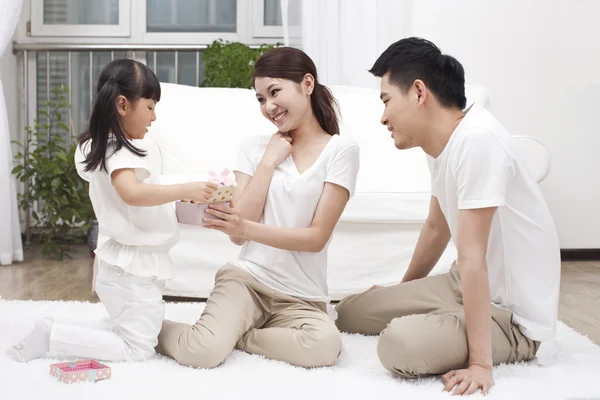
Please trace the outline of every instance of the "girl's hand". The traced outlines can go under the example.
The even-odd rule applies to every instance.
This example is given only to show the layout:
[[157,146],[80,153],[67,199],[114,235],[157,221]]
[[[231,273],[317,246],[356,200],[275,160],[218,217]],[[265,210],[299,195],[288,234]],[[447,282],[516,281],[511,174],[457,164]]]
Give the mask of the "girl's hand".
[[271,137],[261,161],[274,168],[278,166],[291,152],[292,148],[291,141],[292,143],[292,139],[289,135],[278,132]]
[[209,200],[213,193],[218,187],[216,184],[209,182],[193,182],[185,184],[185,195],[184,199],[192,202],[201,203],[205,203]]
[[205,218],[203,219],[204,227],[206,228],[218,230],[232,237],[243,238],[246,232],[248,222],[243,218],[240,215],[239,209],[229,207],[227,204],[221,203],[210,204],[204,212],[220,219]]

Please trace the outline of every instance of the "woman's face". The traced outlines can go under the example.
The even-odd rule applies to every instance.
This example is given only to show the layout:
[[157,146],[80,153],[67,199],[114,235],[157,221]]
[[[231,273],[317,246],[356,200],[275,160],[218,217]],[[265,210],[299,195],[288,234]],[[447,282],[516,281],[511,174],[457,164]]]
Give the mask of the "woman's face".
[[311,113],[310,100],[310,92],[312,94],[313,84],[311,79],[305,79],[300,85],[290,80],[265,77],[259,77],[255,79],[254,85],[257,99],[260,103],[261,111],[264,117],[270,120],[278,129],[281,133],[290,132],[296,130]]

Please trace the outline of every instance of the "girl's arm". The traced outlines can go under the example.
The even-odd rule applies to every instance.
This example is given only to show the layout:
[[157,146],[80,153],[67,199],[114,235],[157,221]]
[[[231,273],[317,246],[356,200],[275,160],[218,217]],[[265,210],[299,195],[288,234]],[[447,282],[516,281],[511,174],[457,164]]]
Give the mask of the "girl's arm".
[[341,186],[326,182],[310,228],[284,228],[266,225],[244,219],[239,210],[219,204],[210,205],[206,212],[222,220],[204,219],[207,228],[219,230],[231,236],[260,243],[283,250],[309,252],[321,252],[329,240],[338,221],[342,214],[349,199],[349,191]]
[[206,182],[197,182],[169,185],[146,184],[139,181],[133,169],[129,168],[115,170],[111,175],[112,182],[122,200],[128,205],[142,207],[157,206],[184,199],[187,199],[198,202],[203,202],[209,199],[212,193],[217,187],[215,184]]

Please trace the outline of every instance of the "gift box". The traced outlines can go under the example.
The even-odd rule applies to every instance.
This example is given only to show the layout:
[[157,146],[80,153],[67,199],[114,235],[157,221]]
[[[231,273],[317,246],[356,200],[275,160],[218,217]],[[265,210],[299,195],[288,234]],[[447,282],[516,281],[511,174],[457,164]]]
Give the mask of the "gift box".
[[[176,211],[177,221],[182,224],[196,225],[201,226],[205,225],[202,218],[219,219],[209,214],[206,214],[205,211],[209,204],[201,203],[203,204],[195,203],[178,201],[176,204]],[[223,203],[228,205],[231,203],[228,201]]]
[[72,383],[88,381],[98,381],[110,378],[111,374],[111,368],[94,360],[78,360],[80,361],[64,362],[50,365],[50,375],[55,377],[60,381],[66,383]]
[[196,203],[180,201],[176,201],[176,211],[177,221],[182,224],[196,225],[201,226],[205,225],[202,218],[219,219],[209,214],[206,214],[205,211],[209,204],[218,203],[225,204],[229,206],[236,187],[235,183],[230,177],[231,172],[225,168],[218,177],[214,171],[209,171],[210,177],[209,181],[219,186],[210,199],[205,203]]

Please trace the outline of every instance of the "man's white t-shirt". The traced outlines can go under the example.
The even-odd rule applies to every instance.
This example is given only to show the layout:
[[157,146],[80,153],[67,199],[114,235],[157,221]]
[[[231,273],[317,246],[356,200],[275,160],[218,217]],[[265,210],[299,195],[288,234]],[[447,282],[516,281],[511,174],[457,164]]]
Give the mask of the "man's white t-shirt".
[[437,198],[448,223],[453,238],[457,238],[457,219],[459,210],[498,207],[492,222],[486,258],[487,262],[491,299],[493,303],[512,312],[514,322],[519,325],[523,333],[532,340],[541,341],[554,337],[557,319],[560,279],[560,251],[557,233],[552,217],[538,185],[529,171],[516,142],[494,117],[481,106],[473,105],[456,128],[443,151],[437,158],[427,157],[432,178],[432,195]]
[[89,150],[89,141],[76,154],[75,160],[79,172],[89,183],[89,193],[96,217],[104,235],[110,238],[95,250],[96,256],[108,264],[120,267],[126,272],[138,276],[155,276],[161,279],[171,278],[172,263],[167,251],[176,244],[179,238],[179,230],[174,209],[170,204],[148,207],[128,206],[121,198],[112,183],[111,174],[118,169],[133,169],[139,181],[150,184],[160,184],[156,175],[151,174],[145,157],[139,157],[124,147],[115,152],[115,141],[111,140],[106,153],[106,171],[99,168],[92,172],[83,173],[83,161]]
[[[354,142],[339,135],[333,135],[314,164],[302,174],[299,173],[290,154],[274,171],[268,191],[263,213],[260,222],[266,225],[288,228],[310,228],[314,216],[326,181],[346,188],[351,198],[354,194],[359,165],[359,146]],[[321,252],[303,252],[282,250],[255,242],[248,241],[244,245],[238,258],[234,264],[248,272],[265,285],[280,292],[304,300],[329,302],[327,279],[327,252],[330,240]],[[271,134],[249,138],[244,142],[238,156],[235,170],[248,175],[253,176],[271,138]]]

